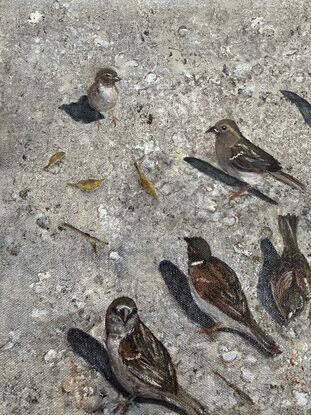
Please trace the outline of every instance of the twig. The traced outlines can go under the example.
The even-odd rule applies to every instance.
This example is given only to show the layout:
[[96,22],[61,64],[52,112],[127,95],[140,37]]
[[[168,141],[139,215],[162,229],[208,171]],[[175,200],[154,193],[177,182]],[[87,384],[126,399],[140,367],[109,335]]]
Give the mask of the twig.
[[245,401],[250,404],[254,405],[254,402],[251,397],[242,390],[239,387],[232,383],[223,376],[223,375],[216,371],[212,369],[211,369],[214,374],[219,377],[231,388]]
[[108,244],[108,243],[97,238],[93,236],[92,236],[88,233],[84,232],[72,225],[68,223],[62,223],[61,226],[62,227],[68,228],[78,233],[86,239],[88,240],[92,247],[95,253],[97,253],[97,251],[98,245],[103,246]]

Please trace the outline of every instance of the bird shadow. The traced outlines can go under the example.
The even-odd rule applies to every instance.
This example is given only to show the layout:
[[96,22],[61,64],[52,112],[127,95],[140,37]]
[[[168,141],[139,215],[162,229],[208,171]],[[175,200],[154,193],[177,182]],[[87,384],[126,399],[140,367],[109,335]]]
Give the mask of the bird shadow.
[[293,92],[285,90],[280,90],[281,93],[290,101],[297,106],[298,109],[302,115],[306,123],[310,126],[311,126],[311,105],[308,101],[301,97],[297,94]]
[[263,260],[262,268],[259,274],[257,288],[257,295],[259,300],[263,307],[278,324],[282,325],[285,323],[284,319],[278,310],[275,303],[273,296],[270,281],[271,283],[271,277],[272,271],[277,262],[280,260],[280,256],[277,252],[272,242],[267,238],[263,238],[260,242]]
[[[236,178],[215,167],[206,161],[193,157],[185,157],[183,160],[204,174],[207,175],[215,180],[230,186],[235,187],[242,188],[248,186],[247,183]],[[258,198],[270,204],[274,205],[278,205],[278,202],[274,200],[254,187],[250,187],[247,192]]]
[[100,119],[104,119],[104,116],[99,112],[92,108],[89,104],[87,95],[82,95],[77,102],[72,102],[68,104],[63,104],[58,108],[68,114],[71,118],[77,122],[86,123],[90,123],[95,121],[99,121]]
[[126,391],[122,387],[117,380],[112,370],[109,357],[105,346],[93,337],[87,333],[80,329],[76,328],[70,328],[67,333],[67,340],[72,349],[75,353],[81,357],[92,367],[98,372],[119,392],[125,395],[128,395]]
[[160,262],[159,266],[159,270],[170,293],[187,316],[190,320],[204,328],[210,328],[216,323],[213,319],[205,313],[201,311],[199,307],[196,304],[192,296],[187,276],[175,265],[171,261],[165,260]]
[[[174,264],[168,260],[162,260],[159,265],[159,270],[170,293],[177,303],[185,313],[190,320],[203,328],[211,329],[215,324],[215,320],[210,316],[201,310],[196,304],[192,296],[187,276]],[[237,335],[248,342],[264,355],[271,356],[254,338],[246,333],[227,327],[219,327],[216,332],[225,332]]]
[[[106,379],[116,391],[120,393],[126,398],[130,397],[129,393],[122,386],[118,381],[112,370],[108,353],[105,346],[89,334],[78,328],[70,328],[67,333],[67,340],[73,351],[79,356],[83,358],[86,362]],[[161,405],[181,415],[187,415],[185,412],[171,404],[163,401],[149,398],[137,397],[134,402],[141,403],[145,403]]]

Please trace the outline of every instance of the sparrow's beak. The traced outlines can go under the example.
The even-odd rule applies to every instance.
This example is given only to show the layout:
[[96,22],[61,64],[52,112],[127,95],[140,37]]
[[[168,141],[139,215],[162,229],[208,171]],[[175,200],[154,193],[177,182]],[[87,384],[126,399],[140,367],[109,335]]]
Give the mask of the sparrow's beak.
[[207,131],[206,129],[206,133],[213,133],[217,134],[218,132],[218,130],[214,127],[216,126],[214,126],[210,127]]
[[115,76],[114,79],[115,82],[117,82],[121,80],[123,78],[118,77],[120,76]]
[[130,309],[126,307],[124,307],[120,312],[120,316],[124,324],[126,324],[128,320],[130,315],[131,315],[131,309]]

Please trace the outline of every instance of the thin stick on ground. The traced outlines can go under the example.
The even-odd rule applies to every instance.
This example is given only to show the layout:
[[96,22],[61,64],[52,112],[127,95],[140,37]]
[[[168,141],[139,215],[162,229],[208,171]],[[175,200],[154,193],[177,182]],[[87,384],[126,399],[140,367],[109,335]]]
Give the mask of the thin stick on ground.
[[62,227],[68,228],[74,231],[79,234],[83,237],[88,240],[88,241],[91,245],[95,253],[97,253],[97,250],[99,246],[102,247],[108,244],[108,243],[99,239],[95,237],[90,235],[89,233],[82,231],[74,226],[68,223],[62,223],[61,226]]

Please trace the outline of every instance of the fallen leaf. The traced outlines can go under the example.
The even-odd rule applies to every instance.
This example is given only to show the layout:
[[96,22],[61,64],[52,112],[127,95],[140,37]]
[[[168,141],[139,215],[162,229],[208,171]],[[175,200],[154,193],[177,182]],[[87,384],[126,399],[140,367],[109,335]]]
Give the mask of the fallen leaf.
[[56,152],[55,154],[50,157],[48,164],[43,168],[46,170],[50,167],[56,164],[62,159],[65,157],[65,152]]
[[140,183],[144,190],[150,195],[155,198],[159,198],[158,197],[155,187],[151,181],[148,178],[140,167],[136,161],[134,164],[134,165],[137,171],[139,177]]
[[99,179],[93,179],[81,180],[76,183],[68,183],[68,185],[75,187],[83,191],[91,191],[95,190],[100,187],[101,187],[105,179],[103,178]]

